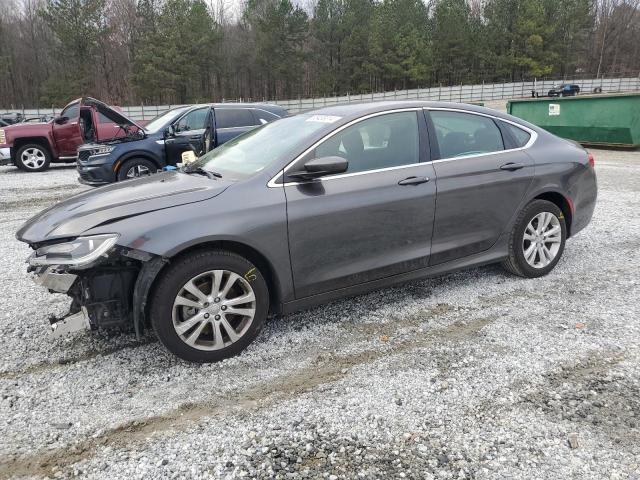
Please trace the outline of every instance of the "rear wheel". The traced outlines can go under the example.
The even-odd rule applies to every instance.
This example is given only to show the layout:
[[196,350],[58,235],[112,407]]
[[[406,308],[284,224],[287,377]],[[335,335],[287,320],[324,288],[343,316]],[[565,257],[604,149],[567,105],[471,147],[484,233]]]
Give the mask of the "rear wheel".
[[47,148],[39,144],[26,144],[18,149],[15,155],[15,164],[19,169],[30,172],[36,172],[43,171],[48,169],[51,161],[51,154]]
[[267,285],[261,273],[251,262],[236,254],[220,250],[197,252],[173,263],[160,279],[151,301],[151,323],[158,337],[168,350],[184,360],[201,363],[218,361],[235,355],[245,349],[256,337],[264,324],[269,306],[269,294]]
[[508,259],[503,262],[503,266],[509,271],[517,275],[532,278],[545,275],[551,271],[559,261],[564,249],[566,238],[566,223],[563,213],[554,203],[544,200],[534,200],[525,207],[517,219],[510,238]]
[[119,181],[146,176],[157,172],[157,166],[152,162],[143,158],[135,158],[125,161],[118,171],[117,177]]

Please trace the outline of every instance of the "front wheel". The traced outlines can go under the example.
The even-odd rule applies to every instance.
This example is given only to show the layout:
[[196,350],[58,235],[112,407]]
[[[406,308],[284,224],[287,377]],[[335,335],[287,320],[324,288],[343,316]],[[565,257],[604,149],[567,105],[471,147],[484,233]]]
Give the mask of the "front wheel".
[[48,169],[51,161],[51,155],[48,149],[39,144],[26,144],[18,149],[15,155],[15,163],[18,168],[24,171],[33,172],[40,172]]
[[143,158],[136,158],[125,161],[118,171],[117,176],[118,181],[136,178],[153,174],[151,173],[156,173],[157,169],[156,165],[152,162]]
[[264,323],[269,309],[269,291],[263,275],[251,262],[234,253],[218,250],[193,253],[173,263],[161,277],[152,297],[150,313],[152,326],[158,337],[168,350],[184,360],[201,363],[218,361],[236,355],[246,348],[256,338]]
[[503,263],[504,268],[515,275],[531,278],[543,276],[550,272],[558,262],[563,252],[567,234],[565,218],[562,212],[554,203],[544,200],[534,200],[526,206],[520,214],[511,233],[509,245],[509,256]]

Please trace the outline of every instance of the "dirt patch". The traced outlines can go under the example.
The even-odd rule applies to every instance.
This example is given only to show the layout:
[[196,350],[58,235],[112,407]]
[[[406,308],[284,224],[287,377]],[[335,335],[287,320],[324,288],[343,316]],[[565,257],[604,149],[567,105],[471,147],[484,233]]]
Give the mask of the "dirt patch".
[[0,459],[0,479],[12,476],[47,476],[60,469],[65,469],[94,455],[100,447],[125,448],[132,444],[147,442],[150,436],[167,431],[188,429],[203,418],[250,411],[266,407],[276,402],[311,390],[321,385],[339,380],[346,375],[347,370],[361,364],[370,363],[380,358],[445,341],[461,342],[471,339],[496,318],[482,318],[467,322],[457,322],[442,329],[432,330],[408,340],[381,342],[381,348],[368,350],[351,355],[320,356],[312,366],[259,384],[231,395],[214,397],[203,402],[184,404],[167,414],[129,422],[97,437],[84,440],[73,446],[39,452],[23,457],[5,457]]

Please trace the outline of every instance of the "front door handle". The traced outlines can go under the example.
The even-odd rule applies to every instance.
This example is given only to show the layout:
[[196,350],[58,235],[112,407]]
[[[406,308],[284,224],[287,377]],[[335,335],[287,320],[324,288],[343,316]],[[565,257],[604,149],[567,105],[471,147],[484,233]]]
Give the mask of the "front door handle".
[[420,177],[413,176],[399,181],[398,184],[403,186],[406,185],[416,185],[429,182],[429,178],[424,176]]
[[524,168],[524,165],[520,163],[516,163],[511,162],[504,164],[499,167],[502,170],[513,171],[518,170]]

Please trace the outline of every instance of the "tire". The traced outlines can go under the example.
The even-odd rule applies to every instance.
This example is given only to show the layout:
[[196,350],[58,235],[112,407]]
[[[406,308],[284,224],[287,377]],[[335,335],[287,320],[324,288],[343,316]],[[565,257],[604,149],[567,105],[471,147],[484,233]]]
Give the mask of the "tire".
[[[510,236],[508,257],[502,264],[506,270],[516,275],[531,278],[539,277],[548,274],[555,266],[561,257],[564,250],[567,234],[566,223],[563,213],[554,203],[544,200],[533,200],[520,212]],[[540,235],[536,227],[541,219],[548,226],[543,229],[546,234]],[[527,237],[533,237],[533,241],[524,237],[527,230]],[[551,259],[547,256],[547,252],[553,254]],[[539,241],[542,248],[542,252],[537,246]],[[533,249],[533,258],[531,254],[531,249]]]
[[35,143],[33,144],[25,144],[18,149],[15,155],[15,165],[21,170],[29,172],[38,172],[47,170],[49,168],[51,161],[51,154],[48,148],[40,144]]
[[[195,252],[172,263],[159,279],[151,297],[150,307],[151,325],[162,344],[171,352],[182,359],[192,362],[206,363],[219,361],[236,355],[242,351],[256,338],[263,326],[269,310],[269,292],[267,284],[261,272],[248,260],[236,254],[221,250]],[[219,300],[212,294],[216,281],[218,285]],[[233,278],[228,294],[223,293],[228,281]],[[194,288],[198,290],[202,298],[193,294]],[[231,313],[230,309],[236,309],[243,314]],[[250,300],[238,303],[240,297]],[[253,309],[253,315],[248,314]]]
[[[120,167],[117,174],[117,180],[120,181],[135,178],[152,174],[157,172],[157,166],[152,161],[142,158],[134,158],[124,162]],[[138,174],[134,174],[137,170]]]

